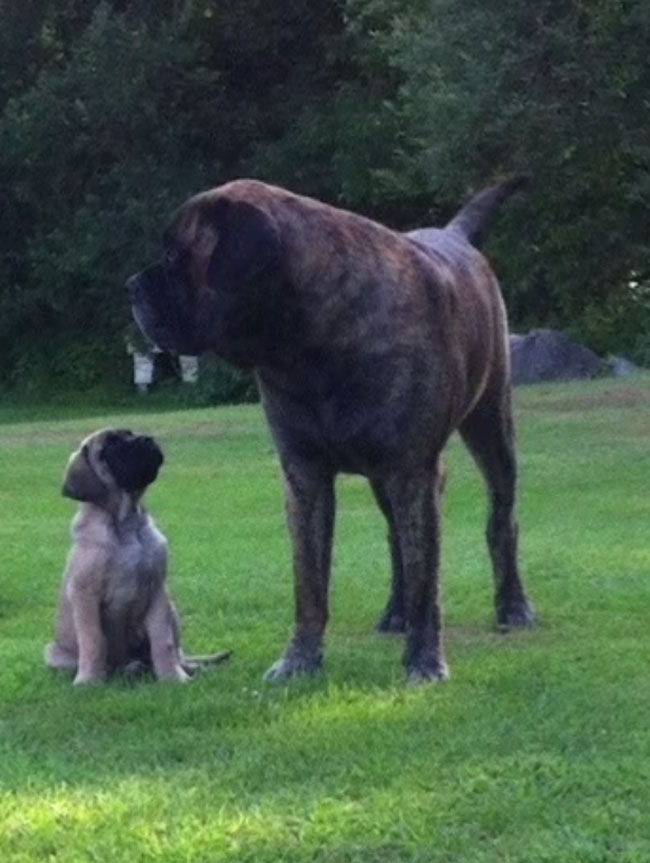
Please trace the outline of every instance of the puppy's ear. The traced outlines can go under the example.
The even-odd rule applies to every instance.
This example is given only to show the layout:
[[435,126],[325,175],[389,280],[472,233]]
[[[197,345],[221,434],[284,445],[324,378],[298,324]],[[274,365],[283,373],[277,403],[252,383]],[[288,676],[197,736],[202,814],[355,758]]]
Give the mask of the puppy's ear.
[[108,489],[92,467],[89,457],[88,447],[84,445],[71,459],[66,470],[62,491],[63,495],[75,500],[100,504],[105,501],[108,495]]
[[245,202],[233,202],[222,198],[212,203],[207,214],[210,225],[216,236],[216,241],[207,270],[207,280],[209,287],[216,291],[232,292],[258,276],[278,263],[280,259],[280,243],[278,233],[270,217],[258,208]]
[[101,456],[107,465],[117,485],[124,490],[130,493],[143,490],[156,479],[160,467],[164,459],[162,452],[152,437],[143,436],[125,437],[118,435],[110,435],[104,445]]

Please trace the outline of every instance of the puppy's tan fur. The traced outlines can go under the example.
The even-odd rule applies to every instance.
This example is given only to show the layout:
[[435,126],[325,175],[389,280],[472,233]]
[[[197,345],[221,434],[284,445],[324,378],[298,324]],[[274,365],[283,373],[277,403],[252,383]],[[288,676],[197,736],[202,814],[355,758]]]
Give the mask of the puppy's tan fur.
[[[70,457],[64,479],[63,494],[81,502],[72,524],[72,547],[69,554],[61,591],[55,641],[45,648],[45,661],[50,668],[73,670],[75,684],[97,683],[113,672],[135,670],[152,670],[158,680],[185,682],[198,667],[202,659],[183,657],[178,615],[167,590],[167,541],[141,503],[145,488],[127,491],[120,487],[103,456],[108,435],[131,433],[107,429],[91,434]],[[207,663],[227,658],[226,653],[202,658]]]

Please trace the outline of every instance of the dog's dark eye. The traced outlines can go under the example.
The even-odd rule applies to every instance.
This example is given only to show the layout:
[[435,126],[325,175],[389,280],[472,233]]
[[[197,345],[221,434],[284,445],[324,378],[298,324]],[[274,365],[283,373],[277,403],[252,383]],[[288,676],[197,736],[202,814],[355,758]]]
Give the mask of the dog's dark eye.
[[178,249],[172,247],[165,249],[164,261],[165,259],[165,266],[169,269],[175,269],[179,264],[181,260],[181,255]]

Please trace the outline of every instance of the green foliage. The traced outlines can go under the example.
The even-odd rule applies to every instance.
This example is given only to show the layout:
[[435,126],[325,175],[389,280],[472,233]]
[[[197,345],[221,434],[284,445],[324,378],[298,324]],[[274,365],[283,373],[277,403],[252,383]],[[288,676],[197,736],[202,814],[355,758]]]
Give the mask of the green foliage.
[[493,177],[522,172],[533,175],[532,191],[506,209],[489,247],[502,274],[509,308],[515,322],[571,326],[589,338],[594,306],[625,308],[632,332],[599,334],[599,347],[617,348],[645,326],[647,315],[633,324],[637,298],[628,286],[631,280],[648,283],[647,213],[650,206],[650,150],[648,142],[650,70],[646,47],[650,39],[650,22],[644,0],[557,3],[553,0],[537,3],[433,0],[403,4],[386,0],[350,0],[366,14],[382,12],[385,23],[379,27],[386,54],[403,75],[399,99],[412,147],[406,158],[428,176],[431,195],[455,202]]
[[217,405],[230,405],[254,402],[258,400],[258,393],[253,374],[235,368],[215,356],[207,355],[200,358],[196,383],[181,382],[180,377],[180,369],[176,369],[176,375],[153,383],[143,399],[151,403],[151,409],[173,406],[177,408],[207,407]]
[[[154,254],[161,227],[180,200],[205,185],[207,172],[217,166],[193,157],[195,139],[193,115],[218,102],[218,85],[214,74],[201,67],[198,49],[187,40],[177,39],[174,27],[166,23],[153,32],[144,24],[110,14],[108,6],[100,5],[65,63],[46,68],[28,92],[8,102],[0,124],[0,173],[11,192],[2,220],[9,228],[2,238],[0,270],[0,356],[5,378],[21,386],[30,372],[52,364],[53,382],[62,383],[58,372],[65,367],[80,370],[79,354],[90,359],[94,349],[96,359],[83,364],[89,383],[111,377],[107,356],[113,356],[113,377],[123,374],[123,335],[129,316],[122,285],[126,276]],[[71,387],[82,382],[74,374],[68,379]]]
[[0,384],[24,387],[42,381],[61,387],[115,382],[123,378],[123,339],[129,316],[122,290],[123,278],[156,256],[162,225],[188,194],[237,176],[254,175],[365,213],[400,228],[443,223],[467,195],[500,176],[523,171],[533,176],[531,191],[505,208],[487,248],[500,274],[514,327],[552,325],[569,329],[599,350],[647,353],[649,258],[647,215],[650,205],[649,68],[650,21],[644,0],[521,3],[466,0],[343,0],[332,2],[245,0],[231,5],[205,0],[28,0],[0,0],[0,178],[4,201],[0,213]]
[[218,358],[210,356],[201,357],[197,382],[190,390],[191,404],[202,405],[234,404],[255,401],[257,397],[257,391],[255,383],[250,373],[239,371]]

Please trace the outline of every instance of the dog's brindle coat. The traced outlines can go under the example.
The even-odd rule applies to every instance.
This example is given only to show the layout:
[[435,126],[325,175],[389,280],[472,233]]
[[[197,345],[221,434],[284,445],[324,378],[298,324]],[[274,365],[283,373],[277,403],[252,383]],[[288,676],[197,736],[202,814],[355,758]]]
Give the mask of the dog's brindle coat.
[[447,227],[401,235],[367,219],[257,181],[239,180],[193,197],[183,205],[164,237],[164,259],[127,282],[136,319],[147,336],[161,347],[195,355],[210,350],[236,364],[255,369],[263,404],[284,470],[295,579],[296,629],[284,655],[266,674],[272,680],[315,670],[322,664],[322,642],[327,619],[334,509],[334,476],[341,471],[366,475],[388,523],[393,567],[393,590],[380,629],[407,629],[406,663],[409,681],[444,679],[448,672],[443,656],[438,582],[441,452],[451,433],[457,428],[485,476],[491,501],[487,537],[495,575],[497,620],[503,627],[531,625],[534,619],[517,570],[517,529],[514,514],[516,472],[511,411],[506,315],[497,282],[487,262],[471,243],[485,227],[500,203],[520,185],[516,179],[488,189],[471,201]]

